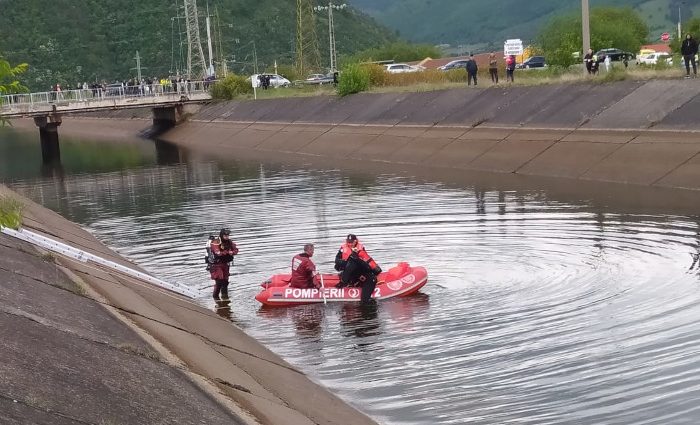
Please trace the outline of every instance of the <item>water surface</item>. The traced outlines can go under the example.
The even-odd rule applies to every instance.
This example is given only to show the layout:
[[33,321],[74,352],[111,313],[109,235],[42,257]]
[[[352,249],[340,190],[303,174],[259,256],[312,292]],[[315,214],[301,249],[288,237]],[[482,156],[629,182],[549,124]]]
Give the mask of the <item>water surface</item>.
[[[217,311],[292,363],[382,424],[596,424],[694,424],[700,420],[700,275],[692,255],[698,251],[700,220],[697,216],[644,213],[599,205],[586,199],[562,201],[544,189],[523,190],[506,184],[494,190],[479,184],[448,185],[392,175],[350,175],[338,171],[244,162],[211,161],[144,141],[124,146],[62,142],[63,165],[59,171],[42,170],[36,139],[5,132],[0,134],[1,155],[0,176],[17,190],[87,228],[106,244],[163,278],[183,282],[200,291],[202,303],[211,309],[210,284],[202,259],[206,235],[228,225],[240,249],[232,277],[233,308]],[[272,273],[287,270],[292,256],[307,242],[317,243],[315,261],[322,270],[331,271],[333,257],[345,234],[356,233],[384,269],[403,260],[427,267],[431,280],[417,296],[380,303],[376,309],[362,309],[349,303],[263,310],[253,299],[260,283]],[[108,154],[91,158],[95,150]]]

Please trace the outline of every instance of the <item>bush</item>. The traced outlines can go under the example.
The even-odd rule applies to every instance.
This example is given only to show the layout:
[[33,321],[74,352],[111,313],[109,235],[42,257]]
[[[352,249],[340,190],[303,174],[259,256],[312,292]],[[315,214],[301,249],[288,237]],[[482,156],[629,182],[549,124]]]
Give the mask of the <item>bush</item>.
[[279,64],[277,68],[276,72],[274,67],[268,67],[265,72],[269,73],[276,73],[282,76],[293,82],[293,81],[298,80],[304,79],[307,77],[298,74],[296,69],[294,65],[284,64]]
[[340,96],[344,96],[361,92],[368,90],[370,86],[370,72],[368,67],[357,64],[351,64],[345,68],[343,72],[340,74],[337,91]]
[[247,81],[245,77],[233,74],[230,74],[229,76],[213,85],[211,91],[212,98],[223,100],[230,100],[244,94],[248,94],[254,92],[250,81]]
[[625,80],[627,77],[627,73],[624,67],[617,66],[610,69],[610,71],[606,72],[603,71],[603,75],[600,81],[605,83]]
[[9,197],[0,197],[0,227],[5,227],[14,229],[18,229],[21,224],[22,218],[22,204],[18,201]]
[[386,82],[387,78],[387,73],[384,67],[375,64],[363,65],[367,70],[369,74],[370,80],[370,85],[373,87],[384,86]]

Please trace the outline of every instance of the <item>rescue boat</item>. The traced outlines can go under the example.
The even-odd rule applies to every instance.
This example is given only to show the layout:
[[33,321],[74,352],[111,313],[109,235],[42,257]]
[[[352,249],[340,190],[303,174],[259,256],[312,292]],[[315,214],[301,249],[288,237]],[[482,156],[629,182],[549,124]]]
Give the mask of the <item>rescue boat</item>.
[[[339,278],[338,274],[323,274],[323,287],[305,289],[289,287],[290,274],[276,274],[261,284],[263,288],[255,297],[257,301],[269,306],[289,306],[303,304],[330,302],[359,302],[361,298],[361,287],[348,287],[338,288]],[[408,263],[402,262],[396,266],[378,275],[378,283],[371,298],[381,300],[396,297],[404,297],[414,294],[426,284],[428,279],[427,270],[423,267],[412,267]]]

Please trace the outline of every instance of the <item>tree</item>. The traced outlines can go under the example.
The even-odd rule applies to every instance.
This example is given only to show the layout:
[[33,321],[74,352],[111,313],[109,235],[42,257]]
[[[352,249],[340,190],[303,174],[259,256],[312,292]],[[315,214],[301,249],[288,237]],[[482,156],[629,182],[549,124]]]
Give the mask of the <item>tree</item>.
[[693,18],[683,24],[682,27],[683,32],[682,37],[679,41],[676,35],[670,44],[672,51],[680,54],[680,49],[682,41],[687,34],[691,34],[697,41],[700,37],[700,18]]
[[[648,27],[639,14],[631,8],[599,7],[591,9],[591,46],[594,51],[605,48],[617,48],[625,51],[636,52],[648,37],[649,33]],[[548,63],[557,66],[567,67],[579,61],[575,56],[576,51],[580,53],[582,42],[582,28],[580,15],[557,17],[551,20],[541,31],[537,39],[538,47],[547,58]]]
[[[13,94],[28,91],[16,78],[19,75],[23,73],[28,69],[28,65],[25,63],[12,67],[9,62],[0,57],[0,107],[2,107],[3,100],[3,96],[7,94]],[[0,118],[0,125],[5,125],[6,121]]]

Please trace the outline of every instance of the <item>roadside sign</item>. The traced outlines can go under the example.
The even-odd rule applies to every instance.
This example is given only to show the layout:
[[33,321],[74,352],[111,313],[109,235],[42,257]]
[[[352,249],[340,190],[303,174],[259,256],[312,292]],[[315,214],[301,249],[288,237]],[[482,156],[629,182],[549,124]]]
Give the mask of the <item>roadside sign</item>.
[[504,44],[504,53],[506,56],[513,55],[522,55],[524,51],[523,44],[522,40],[518,39],[508,39]]
[[666,42],[670,40],[670,34],[667,32],[665,32],[661,34],[661,40]]

